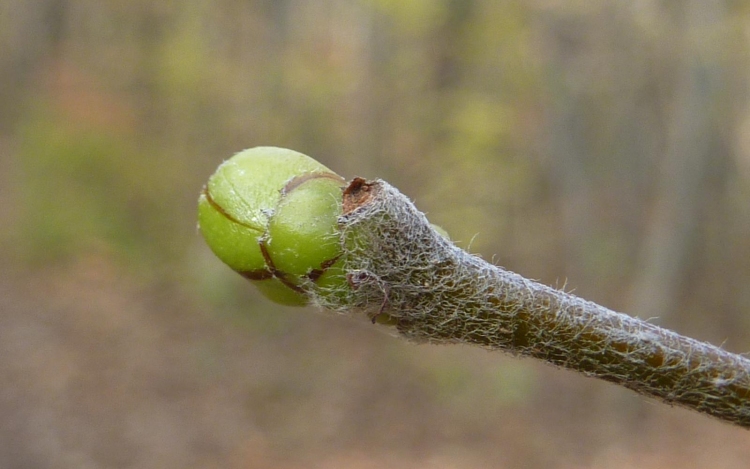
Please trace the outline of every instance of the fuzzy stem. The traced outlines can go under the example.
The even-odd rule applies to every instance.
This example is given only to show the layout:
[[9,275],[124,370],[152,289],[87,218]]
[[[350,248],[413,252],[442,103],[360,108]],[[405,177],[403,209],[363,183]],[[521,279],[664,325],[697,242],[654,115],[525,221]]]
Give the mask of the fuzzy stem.
[[750,429],[750,360],[709,344],[685,337],[644,321],[608,309],[565,292],[537,283],[488,263],[456,247],[435,231],[426,219],[405,196],[384,181],[367,182],[358,178],[344,192],[344,213],[339,220],[345,257],[344,271],[349,285],[345,291],[312,290],[317,304],[346,314],[365,313],[372,317],[387,318],[401,336],[413,341],[435,343],[465,343],[537,358],[553,364],[622,385],[639,393],[657,398],[668,404],[684,406]]

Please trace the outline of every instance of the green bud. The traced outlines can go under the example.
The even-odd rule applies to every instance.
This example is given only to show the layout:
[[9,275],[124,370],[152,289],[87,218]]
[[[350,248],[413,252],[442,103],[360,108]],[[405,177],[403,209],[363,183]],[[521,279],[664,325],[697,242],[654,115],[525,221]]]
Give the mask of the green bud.
[[434,224],[431,223],[432,228],[439,234],[444,238],[449,241],[451,240],[449,233],[445,229],[438,225]]
[[199,226],[204,238],[211,249],[223,262],[255,284],[264,295],[276,302],[289,305],[305,305],[308,301],[304,286],[310,282],[328,284],[341,281],[342,275],[331,275],[340,269],[338,263],[341,252],[336,218],[341,214],[341,196],[344,180],[326,167],[306,155],[290,150],[272,147],[257,147],[240,152],[222,164],[210,178],[199,198]]

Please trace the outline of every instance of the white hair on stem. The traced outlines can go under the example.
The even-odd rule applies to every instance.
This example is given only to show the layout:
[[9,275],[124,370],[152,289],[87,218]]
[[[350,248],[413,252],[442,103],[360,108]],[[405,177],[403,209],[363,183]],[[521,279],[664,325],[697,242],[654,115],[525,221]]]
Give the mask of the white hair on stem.
[[406,196],[383,180],[367,181],[356,177],[344,192],[343,213],[339,220],[346,281],[327,289],[311,283],[306,286],[316,305],[349,315],[364,314],[378,322],[394,325],[398,334],[411,341],[425,343],[464,343],[540,359],[552,364],[618,384],[671,405],[678,405],[696,410],[750,429],[750,360],[712,345],[682,336],[645,321],[616,312],[568,293],[535,282],[487,262],[460,249],[437,232]]

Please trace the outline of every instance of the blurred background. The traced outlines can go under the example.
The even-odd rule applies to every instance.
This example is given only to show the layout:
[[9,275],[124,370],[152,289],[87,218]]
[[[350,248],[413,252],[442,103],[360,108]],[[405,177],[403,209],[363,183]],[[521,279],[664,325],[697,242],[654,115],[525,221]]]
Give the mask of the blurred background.
[[663,406],[621,389],[531,361],[464,347],[415,346],[393,339],[370,324],[271,304],[211,255],[196,229],[197,193],[219,163],[241,149],[264,144],[288,147],[315,157],[344,176],[382,177],[397,186],[462,246],[511,270],[736,352],[750,352],[750,3],[730,0],[640,1],[344,0],[191,0],[181,1],[6,0],[0,3],[0,417],[0,466],[6,468],[651,468],[748,467],[750,435],[742,430],[687,411]]

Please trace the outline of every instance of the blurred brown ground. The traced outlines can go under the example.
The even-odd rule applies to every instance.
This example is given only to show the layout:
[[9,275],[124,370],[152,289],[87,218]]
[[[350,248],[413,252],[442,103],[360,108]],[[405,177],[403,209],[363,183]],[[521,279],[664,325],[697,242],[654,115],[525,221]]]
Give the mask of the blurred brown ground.
[[346,1],[95,2],[90,0],[10,0],[0,4],[0,394],[0,468],[407,468],[746,468],[750,457],[750,433],[690,412],[662,406],[615,387],[533,362],[468,348],[416,346],[396,341],[370,324],[268,303],[212,256],[196,232],[195,205],[202,184],[221,161],[245,146],[280,145],[310,154],[345,176],[383,177],[398,186],[462,245],[512,270],[679,331],[737,352],[750,351],[750,10],[743,2],[690,0],[685,2]]

